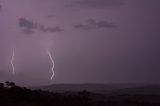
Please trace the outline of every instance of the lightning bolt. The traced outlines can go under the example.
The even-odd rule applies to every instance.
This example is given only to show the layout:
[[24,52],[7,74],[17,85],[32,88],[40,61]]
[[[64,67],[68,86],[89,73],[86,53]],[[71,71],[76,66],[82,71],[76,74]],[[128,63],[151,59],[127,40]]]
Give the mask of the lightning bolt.
[[14,61],[15,53],[14,48],[13,48],[11,61],[10,61],[12,68],[12,73],[15,74]]
[[52,66],[51,71],[52,69],[52,74],[50,79],[52,80],[55,74],[54,72],[54,68],[55,64],[50,51],[48,50],[47,49],[47,53],[53,65]]

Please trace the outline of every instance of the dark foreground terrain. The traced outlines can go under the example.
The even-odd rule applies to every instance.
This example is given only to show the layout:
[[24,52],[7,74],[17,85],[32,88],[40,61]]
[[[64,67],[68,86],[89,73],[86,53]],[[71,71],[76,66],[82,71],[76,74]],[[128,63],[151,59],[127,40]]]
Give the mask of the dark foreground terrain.
[[[85,89],[81,91],[75,91],[57,92],[53,92],[38,90],[33,90],[26,88],[17,86],[12,82],[8,82],[8,81],[4,83],[0,83],[0,106],[160,106],[160,94],[155,92],[157,91],[158,92],[159,91],[159,87],[155,86],[136,88],[131,88],[115,90],[109,91],[112,93],[99,93],[91,91],[86,91]],[[150,93],[153,92],[154,90],[154,93]]]

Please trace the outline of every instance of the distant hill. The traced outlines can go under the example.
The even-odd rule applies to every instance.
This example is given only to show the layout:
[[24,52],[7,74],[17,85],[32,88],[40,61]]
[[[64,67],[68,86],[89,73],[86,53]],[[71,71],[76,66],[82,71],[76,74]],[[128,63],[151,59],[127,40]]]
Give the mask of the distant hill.
[[[37,87],[31,88],[34,89],[42,89],[40,90],[33,90],[15,85],[15,83],[7,81],[4,83],[0,83],[0,106],[160,106],[160,86],[158,85],[149,85],[119,84],[89,84],[59,84],[47,86]],[[53,91],[55,92],[48,92],[48,90]],[[60,91],[62,92],[57,92]]]
[[107,90],[107,91],[113,89],[115,89],[120,88],[115,85],[100,84],[52,84],[54,85],[45,86],[35,87],[31,87],[34,89],[40,89],[50,91],[74,91],[72,92],[76,91],[80,91],[85,90],[92,91]]
[[116,94],[160,94],[160,85],[142,84],[52,84],[54,85],[44,86],[36,87],[32,87],[32,89],[40,89],[53,92],[63,92],[70,91],[75,92],[79,91],[86,90],[90,92],[105,94],[112,94],[110,95],[114,94],[118,95]]
[[111,90],[110,94],[122,95],[126,94],[131,95],[135,95],[139,94],[146,95],[160,95],[160,85],[148,85],[140,87],[127,88],[112,90]]

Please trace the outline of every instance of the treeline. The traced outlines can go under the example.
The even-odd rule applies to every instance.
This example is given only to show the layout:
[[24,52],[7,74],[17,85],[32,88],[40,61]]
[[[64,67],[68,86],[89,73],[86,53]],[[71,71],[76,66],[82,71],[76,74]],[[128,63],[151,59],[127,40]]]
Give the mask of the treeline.
[[64,95],[60,93],[55,92],[55,93],[39,90],[31,90],[24,87],[20,87],[16,85],[12,82],[7,81],[4,83],[0,83],[0,106],[82,106],[87,105],[85,106],[90,106],[90,101],[89,96],[90,96],[89,92],[85,91],[79,92],[76,94],[72,94],[72,93],[65,95]]
[[107,96],[102,99],[103,100],[96,99],[94,93],[91,93],[85,90],[81,92],[77,92],[75,93],[71,92],[65,93],[51,92],[39,90],[31,90],[27,88],[18,86],[16,85],[12,82],[7,81],[4,83],[0,83],[0,106],[160,106],[160,95],[129,95],[125,94],[123,95]]

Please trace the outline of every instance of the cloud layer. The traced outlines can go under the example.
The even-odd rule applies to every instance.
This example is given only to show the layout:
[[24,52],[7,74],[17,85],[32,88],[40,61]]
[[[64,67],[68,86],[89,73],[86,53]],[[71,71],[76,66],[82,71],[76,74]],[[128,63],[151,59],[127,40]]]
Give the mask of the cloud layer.
[[30,34],[34,33],[34,29],[36,29],[38,27],[37,24],[31,21],[24,18],[19,18],[19,24],[18,22],[19,26],[20,27],[21,27],[23,32],[26,34]]
[[23,18],[19,18],[19,24],[18,22],[19,26],[20,27],[21,27],[23,32],[26,34],[32,34],[36,31],[34,30],[38,30],[44,32],[61,32],[64,30],[62,29],[58,26],[51,27],[47,27],[38,23],[30,21],[30,20]]
[[93,19],[88,19],[86,22],[86,24],[80,24],[82,23],[74,25],[73,26],[74,28],[86,30],[94,29],[107,28],[116,28],[117,26],[113,23],[106,21],[96,21]]

